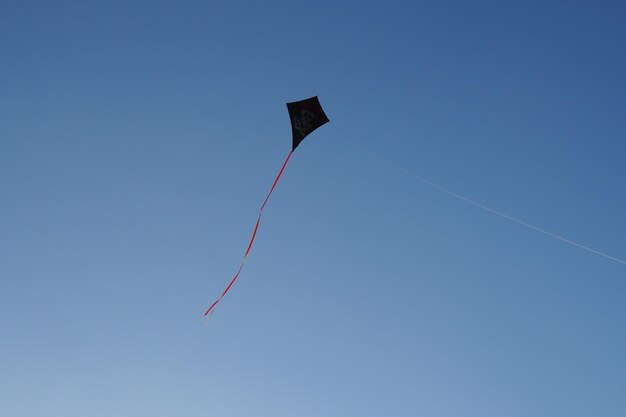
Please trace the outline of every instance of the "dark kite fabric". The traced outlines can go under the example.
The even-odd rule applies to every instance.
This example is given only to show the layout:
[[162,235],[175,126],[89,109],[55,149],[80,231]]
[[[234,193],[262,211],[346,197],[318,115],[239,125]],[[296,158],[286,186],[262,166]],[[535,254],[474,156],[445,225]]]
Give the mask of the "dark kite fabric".
[[304,100],[288,103],[287,104],[288,111],[291,122],[293,139],[292,152],[303,141],[306,136],[324,124],[330,122],[322,108],[317,96],[315,96]]

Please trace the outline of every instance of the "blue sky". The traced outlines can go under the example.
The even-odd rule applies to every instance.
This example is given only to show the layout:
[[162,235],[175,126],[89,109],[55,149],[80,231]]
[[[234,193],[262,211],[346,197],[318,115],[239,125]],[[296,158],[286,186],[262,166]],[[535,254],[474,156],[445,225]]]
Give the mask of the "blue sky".
[[[237,2],[26,2],[2,1],[0,13],[0,414],[10,416],[326,416],[577,416],[626,414],[626,267],[488,213],[403,175],[343,140],[344,136],[403,168],[490,207],[620,259],[626,258],[626,58],[623,2]],[[200,315],[223,289],[240,262],[259,207],[292,143],[285,103],[318,94],[331,122],[306,139],[295,153],[266,210],[255,246],[241,277],[206,327]]]

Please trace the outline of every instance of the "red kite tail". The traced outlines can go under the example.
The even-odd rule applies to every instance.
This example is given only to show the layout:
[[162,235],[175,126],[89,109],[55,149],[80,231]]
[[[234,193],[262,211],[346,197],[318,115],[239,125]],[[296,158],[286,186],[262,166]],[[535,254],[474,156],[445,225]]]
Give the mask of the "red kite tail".
[[246,251],[243,259],[237,272],[221,295],[206,311],[203,315],[206,317],[213,313],[217,305],[228,292],[237,279],[245,263],[250,252],[258,230],[263,210],[275,188],[293,152],[293,149],[288,155],[272,185],[270,190],[261,207]]

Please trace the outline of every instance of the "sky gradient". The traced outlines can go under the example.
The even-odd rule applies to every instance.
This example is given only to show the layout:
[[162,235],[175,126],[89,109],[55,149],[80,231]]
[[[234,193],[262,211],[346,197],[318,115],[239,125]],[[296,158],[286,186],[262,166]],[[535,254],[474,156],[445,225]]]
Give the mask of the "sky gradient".
[[[626,259],[626,2],[523,2],[360,2],[336,0],[314,2],[0,1],[0,415],[13,417],[208,416],[225,417],[276,416],[578,417],[626,415],[626,267],[481,210],[400,173],[349,143],[347,138],[407,170],[497,210],[620,259]],[[238,268],[259,208],[292,143],[285,103],[317,95],[331,121],[300,144],[265,210],[253,251],[238,281],[206,326],[200,317]]]

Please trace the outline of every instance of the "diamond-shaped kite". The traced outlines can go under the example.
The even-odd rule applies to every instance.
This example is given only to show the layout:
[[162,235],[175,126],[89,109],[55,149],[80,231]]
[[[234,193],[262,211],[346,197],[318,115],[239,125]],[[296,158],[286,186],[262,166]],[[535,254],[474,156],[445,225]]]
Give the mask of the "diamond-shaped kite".
[[279,172],[274,181],[266,198],[261,206],[255,226],[246,251],[238,270],[218,299],[208,308],[204,314],[205,317],[210,316],[214,311],[217,305],[228,292],[238,277],[246,261],[251,249],[257,233],[263,210],[279,180],[291,156],[299,144],[312,132],[329,121],[320,104],[317,96],[315,96],[304,100],[287,103],[288,112],[290,117],[293,137],[292,149],[287,156]]

